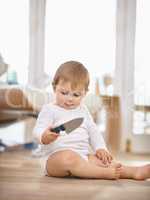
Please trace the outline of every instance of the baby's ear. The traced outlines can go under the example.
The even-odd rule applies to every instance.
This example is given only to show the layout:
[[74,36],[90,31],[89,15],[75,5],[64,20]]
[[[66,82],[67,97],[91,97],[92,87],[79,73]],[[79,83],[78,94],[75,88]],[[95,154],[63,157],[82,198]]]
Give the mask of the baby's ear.
[[56,83],[55,85],[52,81],[52,86],[54,93],[56,89]]
[[56,91],[56,87],[57,86],[53,87],[53,91],[55,92]]

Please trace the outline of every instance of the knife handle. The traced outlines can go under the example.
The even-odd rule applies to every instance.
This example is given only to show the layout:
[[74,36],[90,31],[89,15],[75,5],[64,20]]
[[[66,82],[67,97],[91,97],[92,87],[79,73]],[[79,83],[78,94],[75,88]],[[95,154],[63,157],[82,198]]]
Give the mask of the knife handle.
[[65,131],[65,127],[62,125],[59,126],[55,128],[51,129],[51,131],[56,133],[60,133],[60,131]]

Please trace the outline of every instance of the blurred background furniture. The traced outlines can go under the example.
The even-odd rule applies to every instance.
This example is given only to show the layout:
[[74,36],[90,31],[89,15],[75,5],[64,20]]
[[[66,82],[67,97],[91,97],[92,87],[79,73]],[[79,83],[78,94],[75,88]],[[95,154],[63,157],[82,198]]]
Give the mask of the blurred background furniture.
[[0,88],[0,122],[3,123],[15,120],[21,119],[25,117],[30,115],[32,116],[36,115],[36,113],[33,108],[31,104],[29,102],[21,89],[13,87],[3,87],[5,88]]
[[139,105],[134,105],[134,128],[133,132],[136,134],[144,134],[149,135],[150,133],[150,105],[141,105],[137,104]]
[[150,105],[135,105],[134,108],[135,111],[140,111],[144,113],[144,121],[147,121],[147,115],[150,111]]
[[118,154],[120,150],[121,138],[121,116],[120,105],[120,101],[119,96],[110,96],[104,95],[102,96],[101,97],[102,101],[102,105],[103,105],[106,111],[106,123],[105,136],[105,140],[108,148],[114,156]]
[[1,143],[0,147],[0,151],[4,151],[7,148],[17,147],[18,148],[17,144],[21,144],[21,146],[25,144],[29,144],[34,141],[33,140],[32,130],[37,116],[37,112],[33,109],[33,107],[29,102],[26,96],[22,90],[16,84],[15,86],[11,85],[2,85],[4,86],[0,86],[0,143]]

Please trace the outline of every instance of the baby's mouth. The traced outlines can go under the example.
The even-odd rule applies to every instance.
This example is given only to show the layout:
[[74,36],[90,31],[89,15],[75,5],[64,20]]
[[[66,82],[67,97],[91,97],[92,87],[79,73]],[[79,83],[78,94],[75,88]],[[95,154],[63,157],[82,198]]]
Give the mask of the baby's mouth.
[[74,104],[69,104],[65,103],[65,106],[70,108],[74,106]]

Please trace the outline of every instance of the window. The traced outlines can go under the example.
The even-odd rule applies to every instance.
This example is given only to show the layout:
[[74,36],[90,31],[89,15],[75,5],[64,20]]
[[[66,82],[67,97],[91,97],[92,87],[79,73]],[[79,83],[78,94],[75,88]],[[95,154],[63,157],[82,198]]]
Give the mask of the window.
[[90,73],[92,81],[91,88],[93,89],[92,85],[97,77],[101,80],[103,74],[108,73],[112,74],[115,67],[115,50],[116,18],[116,0],[107,0],[103,1],[95,0],[75,0],[65,0],[61,1],[57,0],[48,0],[46,7],[46,37],[45,66],[45,70],[52,78],[58,66],[62,63],[69,60],[77,60],[83,63],[88,69]]
[[134,133],[137,134],[147,133],[150,134],[150,82],[149,73],[150,61],[149,57],[150,47],[150,28],[149,24],[150,12],[149,13],[150,7],[150,2],[146,0],[140,1],[142,0],[137,0],[137,5],[136,24],[136,28],[135,49],[135,82],[134,80],[135,86],[134,101],[135,105],[134,120]]
[[6,0],[2,0],[0,3],[0,34],[0,52],[5,62],[9,65],[10,69],[14,69],[17,73],[18,78],[18,82],[23,84],[27,82],[28,57],[28,44],[29,24],[28,20],[29,21],[28,17],[29,13],[29,4],[28,0],[12,0],[14,1]]

